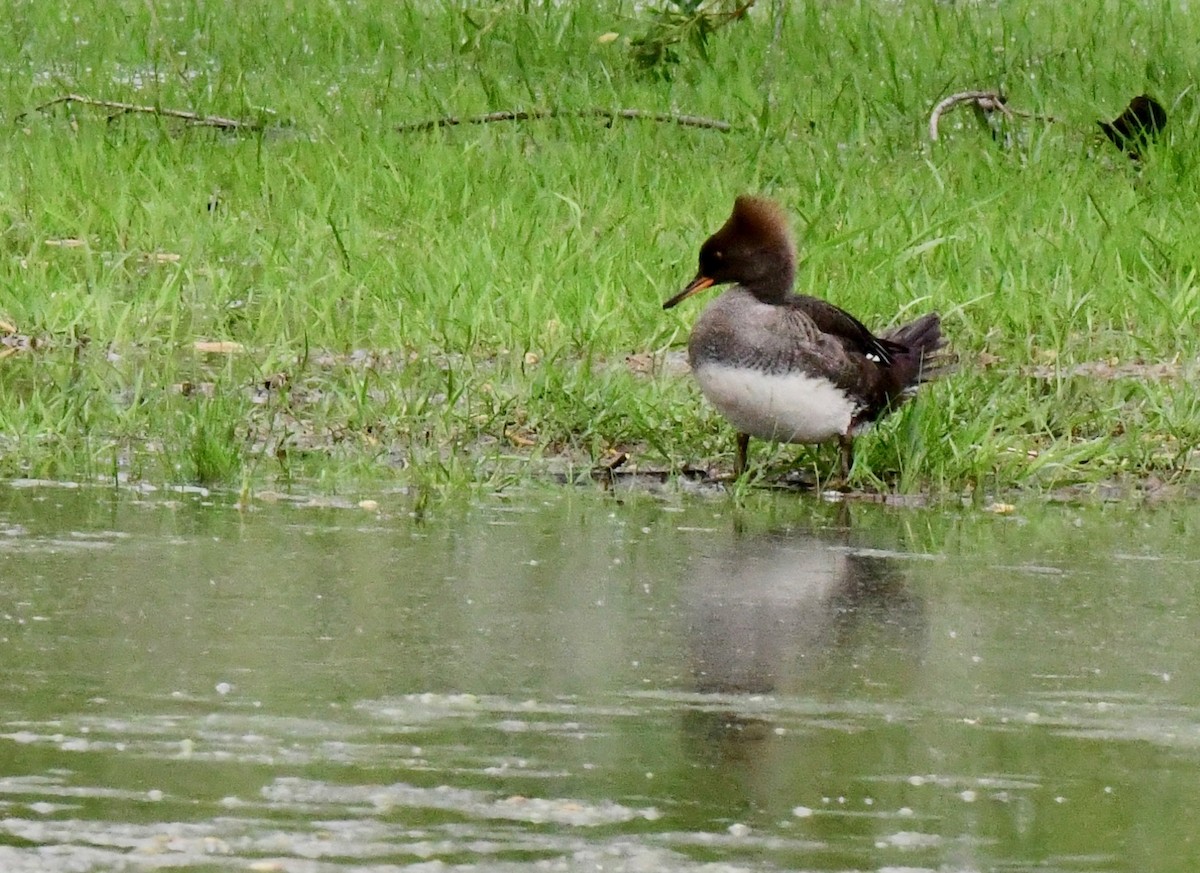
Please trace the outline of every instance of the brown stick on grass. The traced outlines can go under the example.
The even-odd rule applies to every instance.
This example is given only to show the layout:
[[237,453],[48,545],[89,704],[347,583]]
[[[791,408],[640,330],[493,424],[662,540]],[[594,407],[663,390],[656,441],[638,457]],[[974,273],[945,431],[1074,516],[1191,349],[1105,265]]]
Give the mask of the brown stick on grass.
[[652,121],[727,132],[733,129],[733,125],[726,121],[699,116],[669,113],[660,113],[636,109],[620,109],[612,110],[600,108],[576,109],[542,109],[502,111],[467,117],[448,116],[439,119],[398,125],[395,130],[401,133],[414,132],[467,124],[485,124],[495,122],[537,120],[561,117],[601,118],[611,120],[618,118]]
[[1012,108],[1007,105],[1007,99],[1000,92],[986,91],[966,91],[953,94],[938,102],[932,111],[929,122],[929,136],[932,141],[937,141],[939,137],[939,123],[942,115],[961,103],[973,103],[977,111],[988,113],[999,111],[1007,117],[1019,117],[1054,123],[1059,120],[1053,116],[1038,114]]
[[[468,124],[482,124],[503,121],[537,120],[558,117],[592,117],[612,120],[617,118],[646,120],[683,126],[727,132],[733,129],[733,125],[726,121],[694,115],[654,112],[636,109],[615,109],[590,108],[577,110],[557,109],[542,109],[502,111],[467,117],[450,116],[432,120],[399,125],[394,130],[404,133]],[[32,111],[44,111],[56,105],[70,103],[112,110],[123,113],[138,113],[178,119],[194,125],[233,131],[257,131],[263,129],[261,122],[247,121],[214,115],[203,115],[190,111],[101,99],[70,93],[38,105]],[[17,116],[17,122],[27,116],[26,112]]]
[[[92,98],[73,93],[61,96],[37,106],[32,111],[44,111],[51,107],[59,104],[72,103],[112,110],[124,113],[138,113],[180,119],[195,125],[233,131],[259,131],[263,125],[259,122],[244,121],[215,115],[202,115],[189,111]],[[16,120],[20,120],[29,113],[21,113]]]

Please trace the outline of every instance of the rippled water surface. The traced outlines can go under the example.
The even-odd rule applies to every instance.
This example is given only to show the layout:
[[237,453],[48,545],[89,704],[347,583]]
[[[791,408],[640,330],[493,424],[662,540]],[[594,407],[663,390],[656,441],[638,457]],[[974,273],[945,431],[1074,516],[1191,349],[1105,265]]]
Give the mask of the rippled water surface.
[[1200,617],[1198,508],[1018,506],[1014,514],[823,505],[793,494],[740,509],[726,500],[554,494],[482,502],[414,519],[400,509],[322,508],[284,500],[246,512],[205,495],[137,496],[101,490],[0,486],[0,871],[198,870],[319,871],[465,870],[638,871],[1194,871],[1200,861]]

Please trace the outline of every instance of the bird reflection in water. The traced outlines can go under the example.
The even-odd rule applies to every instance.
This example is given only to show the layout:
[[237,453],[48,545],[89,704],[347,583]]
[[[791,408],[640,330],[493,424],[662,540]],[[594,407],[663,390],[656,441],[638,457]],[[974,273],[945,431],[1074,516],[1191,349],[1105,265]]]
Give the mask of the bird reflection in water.
[[811,535],[778,534],[738,540],[717,555],[698,557],[684,586],[692,671],[696,690],[706,693],[753,694],[815,690],[828,685],[832,691],[854,678],[876,688],[905,682],[905,675],[919,658],[925,624],[922,603],[909,590],[897,557],[869,550],[856,549]]
[[740,537],[716,553],[695,556],[680,592],[685,604],[686,633],[694,691],[715,695],[711,704],[695,705],[688,713],[683,728],[693,755],[718,766],[742,760],[755,770],[774,728],[759,706],[744,706],[739,696],[760,695],[841,700],[895,698],[912,686],[928,634],[923,600],[909,589],[899,555],[848,546],[849,534],[842,530],[825,537],[806,532]]

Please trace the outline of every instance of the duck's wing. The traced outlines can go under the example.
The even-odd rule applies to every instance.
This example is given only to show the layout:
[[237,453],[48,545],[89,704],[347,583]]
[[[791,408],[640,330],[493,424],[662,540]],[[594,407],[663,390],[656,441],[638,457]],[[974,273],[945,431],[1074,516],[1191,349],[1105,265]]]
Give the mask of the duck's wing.
[[789,307],[802,313],[809,318],[820,332],[835,338],[849,351],[857,352],[885,365],[892,364],[895,356],[908,348],[903,344],[876,336],[858,319],[838,306],[811,296],[794,295],[788,299]]

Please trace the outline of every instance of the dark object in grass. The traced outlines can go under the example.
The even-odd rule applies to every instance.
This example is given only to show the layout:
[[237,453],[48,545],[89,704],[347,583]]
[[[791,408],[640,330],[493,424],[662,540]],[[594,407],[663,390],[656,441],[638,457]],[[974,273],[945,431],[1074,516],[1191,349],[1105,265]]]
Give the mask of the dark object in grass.
[[692,330],[687,350],[693,373],[707,399],[734,426],[738,436],[734,478],[744,473],[750,437],[778,442],[812,444],[838,442],[843,484],[853,466],[853,438],[916,393],[919,386],[943,372],[950,363],[936,312],[878,336],[851,314],[821,299],[793,293],[797,253],[784,214],[776,204],[763,198],[740,196],[727,223],[705,241],[700,250],[698,271],[692,282],[663,305],[665,310],[714,285],[733,285],[706,308]]
[[1140,160],[1149,143],[1156,139],[1168,123],[1166,109],[1154,98],[1144,93],[1132,99],[1127,108],[1112,122],[1098,121],[1097,124],[1108,139],[1132,159]]

